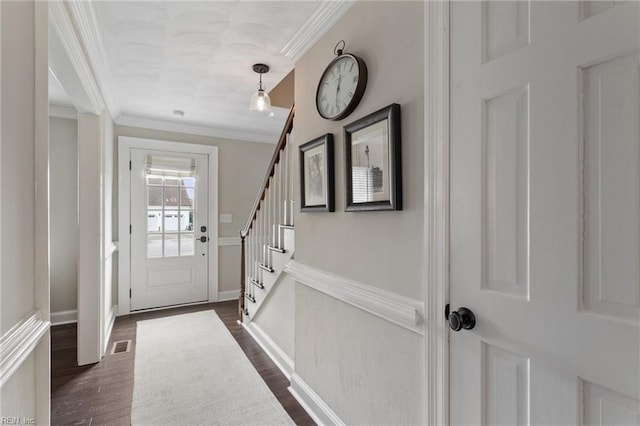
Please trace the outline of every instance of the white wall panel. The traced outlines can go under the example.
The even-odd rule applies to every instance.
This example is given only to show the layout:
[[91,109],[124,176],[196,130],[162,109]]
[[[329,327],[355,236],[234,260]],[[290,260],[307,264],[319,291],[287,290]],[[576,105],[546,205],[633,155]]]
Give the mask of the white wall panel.
[[529,223],[528,214],[529,192],[529,121],[528,112],[529,88],[525,87],[484,101],[484,124],[485,134],[483,146],[484,152],[484,239],[485,251],[483,288],[490,289],[511,294],[527,299],[529,294]]
[[584,176],[584,270],[583,299],[585,309],[622,318],[640,318],[640,133],[639,56],[637,51],[582,69],[583,97]]

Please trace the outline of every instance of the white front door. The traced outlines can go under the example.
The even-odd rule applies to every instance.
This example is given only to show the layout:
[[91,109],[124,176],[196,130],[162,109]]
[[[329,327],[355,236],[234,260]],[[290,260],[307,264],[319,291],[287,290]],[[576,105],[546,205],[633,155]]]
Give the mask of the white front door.
[[455,2],[451,3],[450,145],[450,300],[452,312],[466,306],[475,314],[476,328],[450,333],[450,418],[452,424],[551,425],[640,425],[640,185],[639,2],[520,2]]
[[205,154],[181,153],[132,149],[131,155],[131,310],[137,310],[189,303],[208,301],[208,207],[208,159]]

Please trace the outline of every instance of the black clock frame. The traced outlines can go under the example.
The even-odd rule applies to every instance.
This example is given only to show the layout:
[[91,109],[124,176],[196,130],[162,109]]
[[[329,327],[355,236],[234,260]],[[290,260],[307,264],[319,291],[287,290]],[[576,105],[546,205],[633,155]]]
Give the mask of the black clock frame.
[[[317,111],[321,117],[328,120],[337,121],[342,120],[352,113],[359,104],[364,94],[367,84],[368,75],[366,63],[359,57],[352,54],[345,53],[339,55],[330,62],[325,69],[319,81],[316,93],[316,98],[315,102]],[[354,59],[358,66],[358,70],[359,74],[358,81],[354,94],[347,108],[340,114],[334,117],[326,117],[321,111],[318,104],[318,100],[320,88],[325,77],[334,64],[335,63],[345,57],[350,57]]]

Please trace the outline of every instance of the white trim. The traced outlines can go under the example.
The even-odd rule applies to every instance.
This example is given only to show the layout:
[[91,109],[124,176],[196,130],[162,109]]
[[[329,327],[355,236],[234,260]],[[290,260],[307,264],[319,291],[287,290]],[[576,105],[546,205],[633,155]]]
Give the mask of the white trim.
[[241,322],[241,324],[277,366],[289,381],[294,371],[294,362],[264,331],[263,329],[253,322],[246,324]]
[[423,302],[403,296],[362,283],[332,274],[292,260],[285,266],[284,271],[291,275],[299,283],[305,285],[386,320],[419,334],[423,335],[423,315],[424,307]]
[[69,310],[53,312],[51,314],[51,325],[54,326],[73,323],[77,323],[77,316],[78,312],[76,308],[72,310]]
[[424,416],[426,424],[440,425],[449,424],[449,348],[448,344],[449,328],[444,316],[445,307],[448,302],[449,256],[449,2],[434,2],[425,2],[424,20],[425,24],[425,69],[430,71],[425,73],[424,172],[424,269],[425,273],[423,287],[426,308],[424,350],[425,355],[423,376],[424,390],[426,399]]
[[115,95],[116,92],[111,70],[110,70],[99,32],[94,10],[91,2],[77,2],[66,2],[77,28],[78,36],[84,47],[98,87],[103,98],[112,117],[118,117],[120,114],[120,109]]
[[129,230],[130,218],[130,172],[129,168],[130,152],[133,148],[179,152],[184,152],[204,154],[209,156],[209,214],[209,236],[208,251],[209,255],[208,274],[208,302],[216,302],[218,298],[218,160],[218,147],[215,146],[120,136],[118,142],[118,221],[119,225],[118,258],[119,265],[118,280],[118,315],[125,315],[131,313],[129,296],[130,284],[130,236]]
[[237,246],[241,245],[241,241],[239,236],[237,237],[219,237],[218,240],[218,246]]
[[291,385],[288,389],[289,391],[305,410],[314,421],[319,425],[346,425],[339,417],[305,381],[294,372],[291,376]]
[[[39,323],[33,331],[32,340],[20,343],[26,352],[31,342],[34,346],[35,376],[35,400],[36,418],[39,424],[49,424],[51,413],[51,377],[50,311],[50,179],[49,172],[50,158],[48,96],[49,30],[48,5],[37,1],[34,6],[35,46],[34,110],[35,115],[34,119],[35,141],[34,145],[35,189],[35,221],[34,261],[35,283],[34,306],[39,316]],[[4,355],[0,359],[4,359]]]
[[49,105],[49,117],[61,118],[68,119],[77,120],[77,110],[73,107],[62,106],[56,105]]
[[240,294],[240,290],[238,289],[236,290],[232,290],[222,291],[218,292],[218,302],[222,302],[227,301],[236,300],[239,298]]
[[2,387],[20,367],[25,360],[36,348],[49,329],[50,325],[49,321],[43,320],[40,311],[36,311],[19,322],[0,338],[0,387]]
[[352,7],[355,2],[354,0],[336,0],[332,1],[321,2],[317,8],[306,21],[302,23],[296,31],[279,51],[295,63]]
[[99,114],[104,108],[104,102],[90,65],[86,57],[81,43],[76,32],[74,24],[67,10],[66,6],[67,2],[59,1],[48,1],[49,21],[53,26],[77,74],[78,78],[88,97],[90,103],[93,109],[92,113]]
[[108,313],[103,341],[103,346],[106,352],[112,331],[117,315],[118,309],[117,305],[113,305]]
[[123,115],[114,120],[117,125],[123,126],[127,126],[187,134],[235,140],[264,143],[272,144],[276,144],[278,139],[278,135],[263,134],[245,131],[238,129],[222,129],[204,126],[185,123],[176,123],[149,118]]
[[106,248],[105,249],[105,255],[104,253],[105,259],[106,259],[110,258],[117,250],[118,252],[118,247],[117,242],[110,242]]

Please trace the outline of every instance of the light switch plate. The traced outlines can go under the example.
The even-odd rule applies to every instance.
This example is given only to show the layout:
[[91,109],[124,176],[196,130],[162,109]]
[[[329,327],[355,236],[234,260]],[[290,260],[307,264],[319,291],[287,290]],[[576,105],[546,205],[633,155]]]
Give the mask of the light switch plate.
[[219,221],[221,223],[232,223],[232,214],[220,214]]

